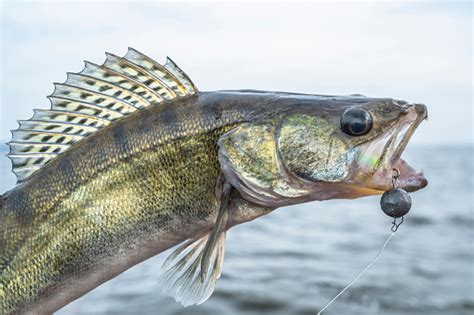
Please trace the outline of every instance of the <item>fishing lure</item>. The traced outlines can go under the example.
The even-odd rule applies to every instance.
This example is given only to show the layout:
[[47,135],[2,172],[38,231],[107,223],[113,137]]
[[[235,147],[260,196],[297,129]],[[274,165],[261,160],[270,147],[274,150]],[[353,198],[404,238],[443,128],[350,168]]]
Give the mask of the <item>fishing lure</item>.
[[[393,168],[394,174],[392,177],[392,188],[384,192],[381,198],[380,203],[382,211],[388,216],[393,218],[391,233],[388,237],[375,257],[351,280],[347,286],[343,289],[330,301],[316,314],[319,315],[325,310],[338,298],[354,284],[378,259],[381,256],[389,242],[404,220],[404,216],[408,213],[411,208],[412,202],[410,195],[404,189],[396,187],[396,182],[401,173],[397,168]],[[399,223],[396,219],[400,219]]]
[[[403,189],[396,187],[396,181],[400,175],[400,171],[394,167],[393,171],[395,172],[392,178],[392,188],[386,191],[382,196],[380,202],[381,208],[384,213],[388,216],[393,217],[392,228],[391,227],[392,232],[396,232],[398,228],[403,222],[404,215],[408,213],[411,207],[412,203],[410,195]],[[400,222],[397,223],[397,218],[401,218]]]

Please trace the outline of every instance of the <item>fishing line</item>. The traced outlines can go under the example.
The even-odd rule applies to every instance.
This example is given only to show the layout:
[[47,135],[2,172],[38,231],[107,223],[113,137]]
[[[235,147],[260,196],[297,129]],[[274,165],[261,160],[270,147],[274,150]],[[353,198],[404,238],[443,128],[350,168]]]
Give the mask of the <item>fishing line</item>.
[[338,298],[347,290],[375,263],[382,254],[384,251],[389,242],[395,234],[395,232],[391,232],[391,233],[386,240],[377,254],[360,272],[351,280],[347,286],[343,289],[330,301],[316,314],[319,315],[326,309]]
[[[316,315],[320,315],[337,299],[357,281],[380,257],[397,230],[404,221],[404,215],[407,214],[411,207],[411,198],[405,190],[396,187],[396,182],[400,175],[400,171],[397,169],[393,169],[394,173],[391,180],[392,188],[386,191],[382,196],[380,203],[382,209],[385,214],[393,218],[391,230],[391,233],[386,240],[377,254],[342,290],[319,311]],[[399,222],[396,221],[401,218]]]

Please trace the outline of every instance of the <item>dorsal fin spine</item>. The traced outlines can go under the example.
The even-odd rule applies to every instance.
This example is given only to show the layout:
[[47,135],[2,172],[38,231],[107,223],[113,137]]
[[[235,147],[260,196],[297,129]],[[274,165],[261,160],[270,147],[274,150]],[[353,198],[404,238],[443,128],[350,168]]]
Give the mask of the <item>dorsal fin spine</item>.
[[42,165],[28,165],[30,166],[16,167],[12,166],[14,171],[17,176],[18,180],[17,182],[20,183],[30,176],[33,173],[42,167]]
[[[53,116],[59,117],[60,116],[68,116],[73,117],[77,119],[83,120],[84,119],[99,123],[103,126],[108,124],[111,122],[109,119],[96,117],[97,116],[92,116],[79,113],[62,110],[52,110],[34,109],[34,114],[32,118],[33,119],[37,120],[35,119],[41,120],[41,117],[46,116],[51,116],[50,119],[51,122],[62,121],[60,120],[55,120]],[[69,122],[72,122],[77,123],[72,120]],[[81,124],[85,124],[83,123],[78,123]]]
[[180,82],[186,83],[184,85],[189,94],[194,94],[198,92],[198,90],[192,81],[187,75],[184,71],[181,70],[173,60],[169,57],[167,57],[164,67],[170,71]]
[[[137,108],[131,104],[127,103],[126,101],[111,97],[102,93],[100,93],[80,87],[73,86],[66,83],[54,83],[55,89],[53,93],[49,96],[55,96],[59,97],[68,98],[72,100],[76,100],[80,102],[94,103],[100,106],[106,107],[112,104],[120,103],[124,108],[128,108],[128,112],[134,112]],[[80,93],[80,96],[70,96],[71,93]],[[93,100],[88,100],[89,97],[100,97]]]
[[[90,62],[85,62],[86,66],[80,73],[81,74],[89,71],[93,72],[89,76],[97,78],[97,77],[92,75],[93,73],[102,72],[109,75],[109,76],[113,76],[121,78],[121,81],[124,81],[132,85],[135,85],[143,89],[149,93],[146,94],[149,102],[154,103],[163,101],[163,97],[160,95],[156,95],[156,93],[151,89],[149,87],[134,79],[126,76],[112,69],[108,68],[103,65],[98,65],[94,63]],[[115,84],[118,86],[122,86],[115,82],[109,81],[113,84]],[[130,91],[130,88],[127,88],[123,86],[121,87]]]
[[9,142],[10,149],[9,154],[20,154],[28,152],[34,153],[38,152],[45,153],[50,153],[57,154],[61,153],[67,149],[70,146],[66,144],[51,143],[49,146],[45,146],[44,143],[40,142],[33,143],[29,142],[27,147],[24,146],[24,143],[18,142]]
[[[99,122],[103,124],[108,124],[112,121],[111,120],[106,118],[94,116],[92,116],[80,113],[68,111],[66,110],[47,110],[35,109],[35,114],[39,114],[51,116],[57,116],[55,117],[51,117],[52,119],[51,121],[57,121],[53,119],[62,115],[67,116],[69,116],[68,115],[77,119],[89,119],[93,121]],[[33,116],[34,119],[38,116]],[[84,124],[81,122],[79,122],[79,124]],[[74,120],[70,120],[75,123]],[[62,120],[57,120],[60,121]]]
[[[111,53],[106,53],[107,57],[105,63],[104,61],[104,66],[107,66],[118,72],[126,75],[125,67],[123,67],[124,64],[132,69],[142,76],[147,77],[139,67],[135,64],[131,62],[124,58],[119,57]],[[129,74],[130,77],[147,86],[152,90],[160,95],[165,99],[171,99],[176,98],[176,94],[168,87],[160,81],[157,81],[155,77],[148,76],[147,80],[144,81],[139,80],[141,76]],[[147,81],[151,81],[151,84],[146,84]],[[153,83],[156,87],[152,87]],[[117,65],[120,68],[116,68]]]
[[[134,55],[139,57],[152,65],[152,68],[147,70],[156,77],[176,93],[182,96],[184,96],[188,93],[185,87],[177,77],[166,68],[144,54],[137,50],[129,47],[126,55],[125,56],[126,59],[138,64],[136,58],[133,58]],[[164,74],[164,78],[163,78],[155,73],[158,69],[160,71]]]
[[41,121],[36,121],[23,121],[19,124],[20,129],[27,130],[27,129],[41,132],[45,132],[49,131],[62,133],[67,134],[86,136],[98,130],[97,127],[66,123],[58,122],[54,123]]
[[35,153],[19,154],[9,154],[10,157],[17,158],[21,158],[36,157],[34,158],[41,156],[48,156],[56,155],[58,154],[53,153],[33,152]]
[[65,83],[54,83],[54,91],[48,98],[51,104],[50,109],[35,109],[31,119],[19,121],[19,128],[12,131],[12,139],[8,144],[10,148],[9,157],[12,161],[14,172],[17,176],[19,182],[23,181],[36,171],[74,144],[119,118],[133,113],[139,110],[164,102],[195,95],[198,91],[187,75],[168,57],[164,65],[160,65],[152,59],[130,47],[125,57],[119,57],[106,52],[106,61],[100,66],[85,60],[85,68],[77,73],[68,72]]
[[[51,109],[60,111],[63,110],[67,110],[73,112],[82,113],[89,116],[94,117],[110,117],[107,119],[114,120],[124,115],[124,113],[117,110],[113,109],[113,107],[105,107],[99,106],[93,103],[87,102],[81,102],[73,99],[63,98],[64,97],[49,96],[51,103]],[[123,112],[130,113],[137,110],[135,107],[133,110]],[[60,105],[61,102],[68,102],[64,106]]]
[[[115,110],[112,106],[108,107],[104,107],[97,105],[97,104],[85,101],[80,101],[70,98],[59,96],[48,96],[48,99],[50,99],[52,105],[51,109],[56,109],[56,108],[60,110],[67,109],[70,104],[78,106],[85,106],[89,108],[97,110],[108,111],[112,113],[115,113],[119,115],[123,115],[122,113],[117,110]],[[135,109],[129,111],[130,113],[136,110],[136,108],[133,108]],[[60,103],[62,102],[66,103],[63,105]],[[90,116],[96,116],[98,115],[94,114]]]
[[[68,126],[74,126],[83,128],[87,129],[91,129],[91,131],[94,131],[100,129],[98,128],[93,126],[89,126],[81,124],[70,123],[66,122],[54,122],[53,124]],[[19,120],[18,123],[20,124],[20,128],[23,124],[24,125],[31,123],[44,123],[51,124],[51,121],[37,120]],[[33,129],[31,128],[26,128],[29,129]]]
[[[82,84],[72,78],[84,78],[87,76],[73,73],[67,73],[67,79],[63,85],[73,87],[83,90],[96,94],[106,96],[127,104],[128,106],[136,108],[133,103],[138,103],[138,100],[130,101],[125,98],[133,99],[134,95],[128,91],[124,93],[127,95],[122,98],[122,94],[125,90],[121,88],[120,93],[117,93],[118,95],[111,94],[104,90],[101,91],[94,88],[93,86],[89,85]],[[94,79],[94,81],[98,81],[98,79]]]
[[[149,72],[152,77],[156,80],[161,83],[163,88],[166,89],[167,93],[169,93],[171,98],[172,99],[177,97],[177,93],[173,90],[174,89],[165,82],[161,77],[157,75],[152,72]],[[130,65],[133,65],[139,67],[136,63],[130,60],[123,58],[121,58],[127,61]]]
[[[62,143],[69,144],[69,142],[75,140],[79,140],[83,138],[83,136],[70,134],[59,133],[57,132],[41,131],[26,129],[22,130],[18,129],[12,131],[12,140],[15,142],[23,142],[27,143],[33,139],[38,140],[46,144],[46,143]],[[60,138],[64,138],[62,141],[58,142],[57,138],[58,139],[62,139]],[[39,137],[41,139],[35,139]]]
[[[11,146],[20,145],[24,146],[24,143],[12,141],[6,143]],[[44,142],[28,142],[29,145],[34,146],[38,146],[38,147],[42,145],[44,146]],[[53,144],[49,144],[52,146],[57,146],[70,147],[66,144],[60,143],[55,143]]]
[[[109,96],[115,96],[119,90],[121,94],[130,95],[134,98],[139,99],[134,101],[137,103],[140,103],[140,101],[144,103],[151,103],[147,99],[136,93],[133,93],[129,90],[113,83],[109,82],[103,80],[86,74],[76,73],[67,73],[68,78],[67,82],[73,77],[80,77],[101,83],[105,86],[106,85],[107,87],[112,86],[112,87],[104,91],[100,91],[100,89],[94,89],[94,91],[105,94]],[[71,85],[79,87],[85,87],[79,84],[75,81],[70,83]],[[103,93],[111,89],[115,89],[115,93]],[[131,104],[134,105],[136,104]]]

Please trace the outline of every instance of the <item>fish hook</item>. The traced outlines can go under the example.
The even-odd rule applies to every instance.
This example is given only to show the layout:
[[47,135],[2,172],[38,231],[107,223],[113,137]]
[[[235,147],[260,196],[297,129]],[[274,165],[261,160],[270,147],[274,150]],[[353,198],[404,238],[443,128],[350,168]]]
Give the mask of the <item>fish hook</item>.
[[399,169],[395,168],[394,168],[391,170],[395,173],[392,176],[391,183],[392,181],[392,187],[395,188],[396,186],[396,182],[400,175],[400,173]]
[[[404,221],[404,217],[402,215],[400,222],[397,222],[397,218],[393,218],[391,230],[394,234],[397,231],[400,226]],[[396,188],[396,182],[400,175],[400,173],[399,169],[395,168],[392,169],[393,173],[391,181],[393,189],[394,188]]]

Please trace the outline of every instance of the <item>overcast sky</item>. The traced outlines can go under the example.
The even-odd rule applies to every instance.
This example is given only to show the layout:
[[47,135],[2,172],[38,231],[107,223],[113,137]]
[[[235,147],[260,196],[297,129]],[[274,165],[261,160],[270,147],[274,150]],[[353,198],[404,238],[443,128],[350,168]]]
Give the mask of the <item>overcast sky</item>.
[[67,71],[77,72],[82,69],[84,59],[97,63],[103,63],[105,50],[122,56],[129,45],[162,62],[168,54],[186,71],[200,90],[237,89],[246,88],[328,94],[346,94],[359,93],[371,96],[385,96],[428,104],[430,120],[422,124],[412,141],[418,143],[473,143],[472,76],[472,10],[470,2],[445,4],[422,2],[411,4],[404,2],[371,4],[359,3],[271,4],[205,4],[97,3],[91,2],[75,4],[11,2],[2,1],[2,17],[0,139],[6,140],[10,138],[9,130],[17,127],[16,120],[31,118],[33,108],[46,108],[50,105],[45,97],[53,91],[52,82],[63,82]]

